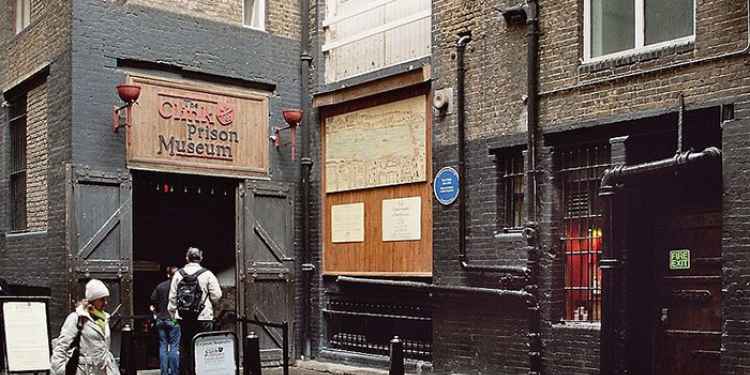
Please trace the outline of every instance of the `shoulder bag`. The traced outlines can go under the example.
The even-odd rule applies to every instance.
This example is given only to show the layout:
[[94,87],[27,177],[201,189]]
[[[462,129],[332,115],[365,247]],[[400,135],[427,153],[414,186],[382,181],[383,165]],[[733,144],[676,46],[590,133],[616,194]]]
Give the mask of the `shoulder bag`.
[[73,349],[71,356],[66,364],[65,371],[65,375],[77,375],[78,367],[80,359],[80,341],[83,325],[83,318],[79,316],[78,318],[77,327],[78,328],[77,333],[75,337],[71,343],[68,349]]

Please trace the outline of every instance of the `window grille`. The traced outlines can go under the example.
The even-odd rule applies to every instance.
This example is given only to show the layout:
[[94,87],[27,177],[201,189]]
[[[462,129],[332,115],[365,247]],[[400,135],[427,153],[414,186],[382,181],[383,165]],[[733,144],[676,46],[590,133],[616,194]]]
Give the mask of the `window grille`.
[[561,239],[565,255],[564,280],[565,307],[564,320],[589,321],[599,321],[601,317],[601,271],[598,264],[602,249],[603,212],[602,203],[598,195],[601,177],[611,161],[609,145],[590,145],[582,147],[562,150],[560,162],[561,194],[563,212],[562,225],[563,235]]
[[499,226],[507,228],[516,228],[523,226],[524,214],[523,208],[524,192],[523,178],[524,176],[524,162],[521,150],[515,150],[498,156],[497,173],[501,180],[498,184],[498,222]]
[[22,95],[11,103],[9,112],[10,118],[11,157],[10,170],[11,224],[12,230],[23,230],[27,229],[26,207],[26,170],[27,166],[26,153],[27,136],[26,135],[26,96]]

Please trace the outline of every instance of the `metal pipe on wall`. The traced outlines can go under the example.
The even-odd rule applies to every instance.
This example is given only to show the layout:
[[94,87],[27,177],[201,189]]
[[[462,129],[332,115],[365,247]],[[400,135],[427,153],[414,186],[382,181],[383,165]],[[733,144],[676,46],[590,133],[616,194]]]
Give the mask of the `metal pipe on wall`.
[[465,197],[466,193],[465,184],[465,101],[465,90],[464,86],[465,74],[464,58],[466,45],[471,41],[471,34],[467,33],[460,36],[456,44],[456,77],[457,81],[456,85],[457,89],[457,138],[458,160],[459,188],[458,205],[459,215],[458,219],[459,243],[459,260],[463,266],[467,262],[466,251],[466,217]]
[[309,20],[310,0],[300,0],[302,22],[301,31],[300,79],[301,100],[303,107],[303,119],[300,166],[300,182],[302,189],[301,205],[302,227],[302,268],[303,276],[302,297],[303,303],[302,322],[303,354],[309,358],[311,354],[311,297],[311,288],[314,269],[311,265],[309,204],[310,186],[310,172],[313,164],[310,154],[310,128],[312,124],[311,117],[311,98],[309,91],[309,85],[312,57],[310,53]]

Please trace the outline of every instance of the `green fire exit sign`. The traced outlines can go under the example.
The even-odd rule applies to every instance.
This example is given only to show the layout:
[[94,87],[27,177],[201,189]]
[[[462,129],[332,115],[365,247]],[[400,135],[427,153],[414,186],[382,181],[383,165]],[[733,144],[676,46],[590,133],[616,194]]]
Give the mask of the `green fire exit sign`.
[[690,250],[686,249],[678,249],[676,250],[671,250],[669,253],[669,270],[683,270],[690,269]]

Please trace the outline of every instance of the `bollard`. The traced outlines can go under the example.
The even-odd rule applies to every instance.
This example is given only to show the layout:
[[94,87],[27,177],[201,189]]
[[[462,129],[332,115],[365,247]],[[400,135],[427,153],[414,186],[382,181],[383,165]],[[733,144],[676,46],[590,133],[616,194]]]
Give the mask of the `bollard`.
[[243,375],[261,375],[261,365],[260,356],[259,337],[254,332],[250,332],[250,334],[245,337],[243,345],[244,356],[243,367],[244,365]]
[[404,375],[405,371],[404,366],[404,360],[403,343],[398,336],[394,336],[394,337],[390,342],[390,362],[389,375]]
[[125,323],[123,327],[121,333],[120,369],[123,375],[136,375],[135,364],[133,358],[133,334],[132,329],[129,323]]

